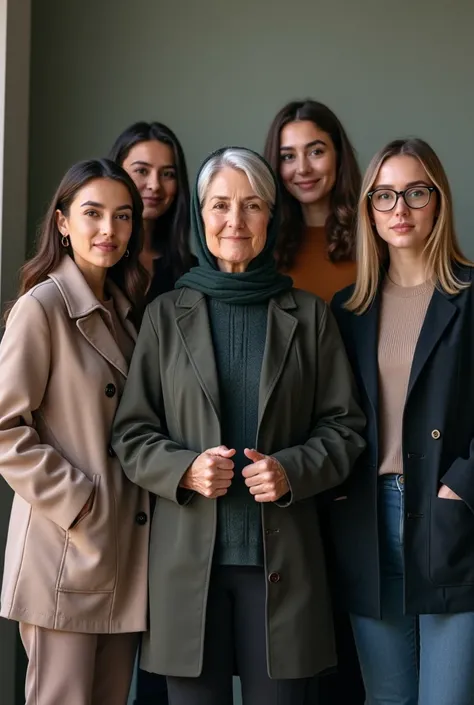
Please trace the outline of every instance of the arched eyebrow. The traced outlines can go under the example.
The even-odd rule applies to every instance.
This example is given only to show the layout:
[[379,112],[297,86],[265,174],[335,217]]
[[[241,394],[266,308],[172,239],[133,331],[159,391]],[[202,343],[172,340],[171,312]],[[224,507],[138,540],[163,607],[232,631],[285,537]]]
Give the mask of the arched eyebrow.
[[[305,149],[318,145],[327,146],[327,145],[324,141],[320,139],[316,139],[316,140],[310,142],[305,145],[304,146]],[[286,151],[294,149],[294,147],[290,146],[280,146],[280,151]]]
[[[96,208],[100,209],[104,209],[105,205],[98,202],[91,201],[87,201],[83,203],[82,202],[81,207],[85,207],[87,206]],[[124,204],[124,205],[119,206],[114,210],[119,211],[128,210],[132,211],[132,207],[128,204]]]
[[[428,187],[432,186],[432,184],[420,179],[420,180],[415,181],[407,183],[405,187],[407,189],[417,186],[422,185]],[[392,184],[381,184],[376,186],[375,185],[374,189],[390,189],[395,190],[394,185]]]
[[[145,161],[139,160],[135,160],[137,161],[132,162],[131,166],[136,165],[147,166],[145,167],[153,168],[153,165]],[[176,165],[174,164],[167,164],[161,166],[160,169],[176,169]]]

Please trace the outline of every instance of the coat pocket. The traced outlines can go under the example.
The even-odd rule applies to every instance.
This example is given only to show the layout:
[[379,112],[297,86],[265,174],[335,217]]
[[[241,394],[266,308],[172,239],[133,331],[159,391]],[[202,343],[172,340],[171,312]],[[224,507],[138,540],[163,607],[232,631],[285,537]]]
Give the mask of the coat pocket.
[[474,584],[474,515],[466,504],[462,501],[434,497],[431,504],[430,539],[429,558],[430,564],[429,568],[430,578],[434,584],[441,586],[449,586]]
[[66,533],[65,547],[61,569],[58,581],[58,589],[62,591],[75,592],[112,592],[115,588],[117,565],[117,558],[114,499],[110,489],[103,488],[100,475],[94,475],[93,481],[94,487],[94,497],[91,509],[72,527]]

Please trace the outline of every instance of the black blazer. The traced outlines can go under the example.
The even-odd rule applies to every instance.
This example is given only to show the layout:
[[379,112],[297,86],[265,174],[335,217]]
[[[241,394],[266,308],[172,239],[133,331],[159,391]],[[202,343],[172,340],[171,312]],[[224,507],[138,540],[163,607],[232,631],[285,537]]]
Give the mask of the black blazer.
[[[404,545],[405,569],[404,596],[406,613],[452,613],[474,610],[474,289],[472,285],[457,295],[451,296],[434,289],[414,355],[404,411],[402,448],[405,480],[405,522]],[[329,525],[336,576],[336,589],[344,607],[353,613],[374,617],[381,617],[377,500],[379,455],[378,440],[378,330],[380,291],[370,309],[359,317],[343,308],[354,287],[349,287],[334,296],[332,304],[361,392],[363,409],[367,418],[365,434],[367,449],[352,474],[329,503]],[[441,483],[448,485],[463,501],[440,499],[437,495]],[[459,266],[455,271],[461,280],[472,283],[474,269]]]

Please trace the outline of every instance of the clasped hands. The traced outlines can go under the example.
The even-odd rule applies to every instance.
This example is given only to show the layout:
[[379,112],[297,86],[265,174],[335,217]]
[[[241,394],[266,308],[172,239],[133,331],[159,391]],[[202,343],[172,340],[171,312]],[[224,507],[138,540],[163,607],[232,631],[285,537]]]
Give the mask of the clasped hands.
[[[198,456],[183,476],[180,485],[183,488],[195,491],[208,498],[213,499],[223,496],[227,493],[234,476],[234,463],[232,459],[236,451],[225,446],[219,446],[207,450]],[[275,502],[290,491],[284,470],[281,465],[275,458],[260,453],[252,449],[244,449],[244,455],[253,462],[242,470],[242,474],[250,493],[257,502]]]

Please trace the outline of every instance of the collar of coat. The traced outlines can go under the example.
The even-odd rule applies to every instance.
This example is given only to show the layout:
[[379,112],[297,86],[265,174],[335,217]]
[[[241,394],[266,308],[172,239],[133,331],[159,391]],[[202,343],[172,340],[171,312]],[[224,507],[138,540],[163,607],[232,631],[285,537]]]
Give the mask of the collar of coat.
[[[194,289],[185,287],[181,291],[176,303],[177,308],[189,309],[194,307],[197,303],[205,297],[203,293]],[[275,297],[275,300],[280,308],[285,310],[289,310],[297,308],[297,304],[294,298],[292,291],[291,290],[283,293]]]
[[[180,290],[175,305],[177,310],[176,325],[184,348],[193,365],[202,388],[212,407],[218,420],[220,419],[220,401],[217,369],[213,354],[213,345],[205,297],[202,292],[186,287]],[[297,318],[291,314],[289,310],[298,308],[298,304],[291,290],[280,294],[269,300],[267,334],[264,356],[262,363],[259,396],[259,425],[268,405],[271,394],[282,373],[298,323]]]
[[[468,288],[454,294],[450,294],[435,286],[416,345],[411,367],[405,405],[407,405],[414,388],[428,360],[435,350],[445,332],[459,313],[459,302],[472,294],[473,267],[453,263],[453,272],[460,282],[471,284]],[[380,283],[375,297],[370,307],[361,316],[344,311],[344,319],[348,321],[352,330],[352,336],[355,353],[358,359],[361,375],[375,418],[378,418],[379,383],[378,378],[378,331],[383,277],[381,272]],[[343,297],[338,294],[340,305],[348,299],[354,287],[350,286]]]
[[[48,275],[55,283],[62,295],[66,305],[69,316],[73,319],[83,318],[95,310],[104,308],[92,291],[76,264],[70,256],[65,255],[58,267]],[[122,321],[126,320],[132,309],[132,305],[118,287],[112,281],[107,280],[107,290],[113,298],[115,310]]]
[[[59,290],[64,300],[68,314],[76,323],[77,328],[95,350],[124,376],[128,375],[128,365],[118,344],[100,314],[100,310],[106,310],[93,293],[79,269],[70,256],[66,255],[56,269],[49,276]],[[135,342],[137,335],[136,330],[131,320],[127,318],[132,308],[130,302],[113,282],[107,282],[107,289],[113,299],[115,310],[125,329]]]

